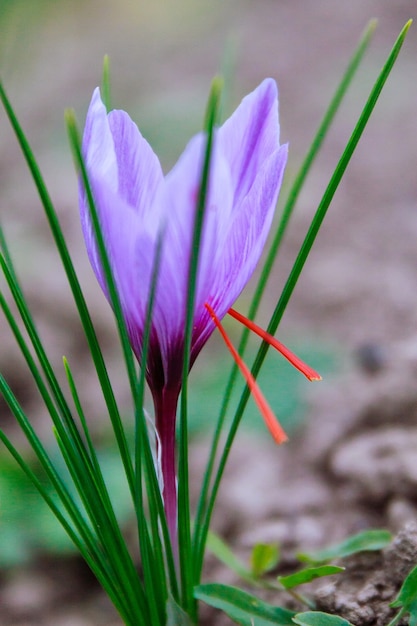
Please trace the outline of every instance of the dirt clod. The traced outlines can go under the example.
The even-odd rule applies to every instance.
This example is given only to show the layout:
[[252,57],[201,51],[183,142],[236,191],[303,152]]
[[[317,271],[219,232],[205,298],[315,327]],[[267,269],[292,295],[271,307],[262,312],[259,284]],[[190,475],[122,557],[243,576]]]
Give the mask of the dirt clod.
[[[346,571],[333,582],[322,587],[315,594],[318,609],[327,612],[339,614],[356,626],[383,626],[399,611],[388,606],[395,598],[405,577],[417,561],[417,523],[410,523],[397,536],[391,545],[381,553],[362,553],[343,560],[342,564],[346,567]],[[401,623],[408,623],[404,619]]]

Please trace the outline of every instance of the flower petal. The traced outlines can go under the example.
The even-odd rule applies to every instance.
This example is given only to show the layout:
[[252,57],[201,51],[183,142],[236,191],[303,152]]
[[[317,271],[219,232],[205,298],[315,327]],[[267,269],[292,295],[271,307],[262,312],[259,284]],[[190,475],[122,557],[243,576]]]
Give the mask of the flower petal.
[[[131,289],[136,282],[132,276],[133,270],[132,265],[137,238],[140,233],[144,232],[139,217],[133,208],[129,205],[102,180],[97,181],[94,176],[90,176],[90,182],[100,222],[101,231],[106,245],[107,252],[118,288],[121,301],[129,302]],[[107,297],[108,291],[105,282],[104,275],[94,239],[93,246],[87,247],[94,270]]]
[[279,147],[278,93],[276,84],[273,79],[265,79],[253,92],[244,98],[238,108],[219,130],[219,138],[220,148],[230,166],[232,180],[235,186],[234,200],[235,208],[237,209],[255,181],[265,162]]
[[159,186],[163,181],[163,174],[159,160],[148,143],[141,134],[137,126],[125,111],[115,110],[108,114],[108,121],[114,144],[114,148],[118,169],[118,192],[125,201],[140,212],[144,219],[152,220],[153,216],[151,211],[156,192]]
[[83,139],[82,149],[86,165],[89,171],[93,172],[97,179],[103,178],[109,187],[117,191],[118,187],[118,170],[114,143],[108,120],[106,109],[101,99],[99,88],[95,88],[87,115]]
[[[83,139],[83,152],[103,232],[112,260],[124,258],[126,273],[130,273],[129,263],[133,263],[134,232],[138,237],[142,230],[142,224],[135,220],[135,215],[142,218],[148,230],[152,229],[154,236],[158,229],[158,218],[152,211],[153,202],[157,189],[163,182],[163,173],[158,159],[129,116],[123,111],[114,110],[108,115],[100,96],[100,91],[96,87],[89,107]],[[107,290],[93,232],[87,198],[82,184],[80,183],[79,198],[82,227],[90,260],[99,281],[106,294]],[[121,264],[118,271],[123,275],[123,268]]]
[[287,159],[287,145],[284,145],[269,158],[259,173],[249,193],[244,200],[238,212],[234,212],[234,220],[229,229],[222,257],[222,264],[217,273],[212,287],[211,300],[220,319],[226,314],[228,310],[236,300],[252,275],[261,255],[270,229]]
[[[201,173],[205,147],[205,136],[201,134],[193,138],[175,166],[166,178],[165,187],[155,202],[163,203],[166,224],[161,275],[165,283],[164,295],[160,298],[166,298],[166,316],[170,318],[171,327],[178,330],[184,326],[187,286],[195,218],[199,193]],[[213,268],[219,266],[223,252],[225,238],[229,230],[232,217],[233,200],[232,187],[228,166],[218,149],[214,141],[212,162],[200,250],[196,301],[204,307],[209,287],[213,280]]]
[[[99,180],[105,180],[107,188],[116,192],[118,187],[118,171],[113,139],[109,126],[105,107],[101,100],[99,88],[95,88],[87,115],[82,145],[83,155],[89,176],[93,176]],[[104,283],[102,273],[98,259],[98,255],[90,217],[90,211],[84,188],[80,180],[79,187],[79,196],[80,218],[88,254],[93,268],[102,287]]]

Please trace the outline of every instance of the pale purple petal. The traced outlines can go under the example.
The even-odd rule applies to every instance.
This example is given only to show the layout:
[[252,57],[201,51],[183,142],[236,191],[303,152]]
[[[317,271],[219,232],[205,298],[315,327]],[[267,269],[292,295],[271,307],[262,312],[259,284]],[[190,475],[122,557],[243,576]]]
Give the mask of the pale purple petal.
[[[116,193],[118,186],[118,171],[113,139],[109,126],[106,110],[100,96],[100,91],[96,87],[87,114],[82,146],[83,155],[89,175],[93,175],[98,180],[105,180],[107,188]],[[84,188],[80,181],[79,191],[80,218],[87,249],[91,263],[100,283],[103,287],[104,281],[98,259],[98,255],[90,217],[89,207]]]
[[125,111],[115,110],[108,114],[108,121],[114,144],[114,148],[118,169],[118,193],[126,202],[137,209],[144,219],[152,220],[151,209],[157,189],[163,183],[163,174],[159,160],[148,143],[143,137],[136,125]]
[[[173,330],[183,333],[187,285],[194,225],[205,146],[205,139],[203,135],[199,135],[190,142],[177,164],[166,178],[165,188],[156,201],[164,204],[166,232],[161,273],[165,282],[164,290],[160,297],[166,301],[166,312],[167,322]],[[223,248],[223,241],[229,229],[233,206],[232,187],[228,165],[214,144],[213,155],[200,250],[197,299],[206,298],[212,278],[213,268],[219,263]]]
[[[133,275],[132,262],[138,234],[143,232],[139,218],[134,209],[102,181],[98,181],[90,175],[90,181],[100,221],[101,230],[106,246],[107,252],[118,288],[120,297],[127,308],[131,299],[131,290],[136,284]],[[108,294],[96,246],[88,250],[91,259],[92,250],[94,257],[93,267],[107,296]]]
[[271,79],[266,79],[250,94],[244,98],[238,108],[219,130],[219,142],[221,146],[221,150],[229,164],[232,178],[235,188],[235,195],[234,200],[236,209],[249,191],[266,159],[279,148],[278,96],[276,82]]
[[[152,230],[154,237],[158,229],[156,216],[145,219],[150,214],[157,189],[163,182],[163,176],[159,160],[128,115],[122,111],[113,111],[107,115],[98,87],[94,92],[88,112],[83,141],[83,152],[104,237],[113,264],[117,262],[120,284],[125,284],[133,272],[132,265],[134,261],[133,248],[139,236]],[[80,206],[81,220],[89,257],[100,284],[107,294],[104,277],[93,232],[88,204],[82,184],[80,184]],[[129,281],[134,287],[138,281],[135,274],[135,280]],[[126,301],[130,298],[128,293],[124,293]],[[152,253],[153,249],[149,246],[148,253]],[[143,286],[143,278],[139,282]]]
[[[244,200],[238,212],[234,213],[234,218],[230,225],[221,255],[221,262],[217,267],[213,267],[211,289],[207,296],[206,300],[214,308],[220,320],[234,303],[251,277],[261,255],[270,229],[287,159],[288,146],[284,145],[268,159],[259,173],[249,193]],[[195,326],[199,329],[194,338],[192,355],[194,359],[214,329],[210,316],[203,304],[196,312]]]
[[218,315],[223,316],[236,300],[252,275],[262,253],[272,222],[287,159],[288,148],[285,144],[280,149],[270,156],[259,172],[251,189],[241,205],[239,212],[235,213],[222,259],[221,277],[216,283],[214,296],[219,304]]
[[113,138],[109,124],[106,109],[101,99],[99,87],[95,89],[88,111],[83,138],[82,150],[86,165],[89,171],[93,172],[97,179],[101,178],[106,181],[107,185],[115,191],[118,189],[118,169]]

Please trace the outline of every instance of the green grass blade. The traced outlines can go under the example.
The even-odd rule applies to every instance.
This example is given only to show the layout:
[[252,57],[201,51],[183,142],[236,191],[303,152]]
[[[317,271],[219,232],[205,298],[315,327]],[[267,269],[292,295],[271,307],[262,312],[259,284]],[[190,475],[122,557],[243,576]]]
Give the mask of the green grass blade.
[[[38,358],[42,359],[45,373],[51,384],[56,401],[63,414],[62,421],[45,388],[28,349],[10,311],[1,297],[2,305],[22,352],[26,359],[54,423],[61,449],[69,471],[85,508],[91,520],[93,527],[98,529],[98,535],[109,556],[109,560],[115,563],[122,575],[122,579],[129,590],[132,581],[137,578],[135,569],[120,533],[114,513],[100,473],[98,477],[95,468],[86,452],[85,448],[54,375],[48,362],[39,338],[31,324],[31,320],[25,319],[25,325],[34,345]],[[131,602],[133,606],[141,599],[142,603],[138,608],[137,612],[143,614],[145,609],[145,595],[142,589],[131,589]],[[16,285],[9,283],[11,288],[15,290],[16,301],[20,311],[25,315],[25,304],[22,300],[22,296]],[[11,278],[4,266],[6,277],[10,282]],[[129,572],[129,576],[125,576],[125,571]],[[120,567],[120,558],[123,559]],[[105,492],[107,497],[102,497]]]
[[[371,20],[365,30],[349,62],[346,70],[333,96],[291,187],[276,231],[254,293],[248,314],[249,319],[254,319],[256,315],[279,249],[302,188],[338,110],[362,60],[370,42],[376,26],[376,20]],[[200,534],[204,514],[217,451],[233,388],[239,371],[237,366],[234,362],[224,393],[224,397],[215,431],[198,504],[193,542],[196,550],[199,545],[200,557],[197,561],[196,585],[199,581],[204,546],[200,545],[201,539]],[[243,355],[246,349],[250,332],[247,328],[242,331],[242,335],[238,349],[239,354]]]
[[[135,428],[135,469],[138,494],[138,501],[143,501],[142,488],[142,464],[144,468],[144,475],[148,500],[150,521],[153,543],[152,564],[153,575],[158,578],[153,587],[160,586],[159,609],[164,611],[168,597],[167,574],[170,582],[170,592],[177,601],[179,597],[179,593],[173,554],[159,483],[151,448],[146,420],[143,408],[146,381],[146,364],[148,356],[153,311],[162,255],[163,241],[163,233],[161,233],[157,241],[155,256],[152,272],[150,291],[145,320],[142,351],[142,366],[140,372],[138,388],[138,405],[143,409],[140,414],[136,413]],[[139,518],[138,522],[143,531],[144,520]],[[162,546],[160,530],[162,535],[165,553]],[[168,572],[165,571],[164,558],[165,558]],[[139,527],[139,538],[142,532]]]
[[0,265],[31,342],[52,394],[54,402],[46,390],[39,372],[27,346],[3,295],[0,293],[0,304],[13,333],[32,374],[55,426],[62,434],[66,428],[72,432],[72,436],[76,438],[77,434],[68,405],[42,343],[31,315],[29,308],[17,279],[16,273],[10,269],[11,261],[10,257],[8,266],[4,258],[0,253]]
[[[101,473],[94,464],[87,453],[76,426],[69,411],[67,404],[44,351],[42,344],[30,317],[28,309],[18,285],[13,281],[13,277],[3,262],[3,257],[0,258],[5,276],[25,323],[26,328],[56,400],[58,406],[63,415],[62,420],[57,412],[38,372],[28,349],[10,311],[1,295],[1,302],[2,306],[20,348],[25,357],[55,426],[62,451],[72,478],[82,501],[95,528],[100,529],[99,536],[103,545],[109,553],[109,558],[118,564],[120,554],[123,558],[123,564],[119,569],[123,575],[125,570],[129,572],[129,576],[124,576],[124,582],[129,586],[136,576],[136,572],[120,533],[111,503],[107,493]],[[131,596],[131,603],[135,603],[137,598],[142,600],[142,605],[138,607],[138,612],[143,614],[145,605],[145,595],[143,590],[132,589]],[[76,404],[80,410],[79,397],[76,396]]]
[[3,255],[4,261],[10,272],[13,277],[14,281],[18,283],[16,274],[10,253],[4,232],[2,227],[0,223],[0,251]]
[[[400,33],[373,87],[356,125],[328,185],[311,224],[283,290],[266,331],[273,335],[276,331],[314,242],[337,188],[346,170],[347,166],[363,132],[380,94],[397,58],[411,24],[411,19],[404,27]],[[219,463],[209,500],[204,521],[201,526],[199,563],[201,563],[210,519],[221,480],[232,444],[248,400],[250,395],[247,386],[242,395],[233,420]],[[265,341],[259,349],[252,368],[252,374],[257,377],[266,356],[269,346]]]
[[101,89],[101,93],[102,99],[108,113],[111,109],[111,92],[110,69],[110,63],[109,56],[105,54],[103,61],[102,84]]
[[[73,154],[75,165],[84,186],[89,207],[91,220],[99,254],[116,321],[129,380],[133,400],[136,406],[137,398],[137,375],[118,293],[100,226],[100,222],[82,153],[80,136],[74,113],[70,111],[66,111],[66,120],[68,135]],[[135,484],[134,471],[131,459],[131,455],[122,422],[118,420],[116,426],[120,451],[124,467],[133,499],[135,499]]]
[[[143,394],[139,394],[139,384],[122,308],[100,225],[100,221],[82,154],[81,141],[73,112],[67,112],[66,116],[68,132],[76,166],[80,173],[88,200],[91,219],[102,266],[104,271],[106,282],[115,316],[131,390],[135,409],[136,421],[144,421],[143,414]],[[135,471],[130,461],[126,459],[125,468],[134,503],[139,526],[142,530],[142,538],[139,538],[142,546],[147,578],[152,576],[150,568],[161,562],[160,558],[154,559],[155,555],[151,551],[146,524],[143,515],[144,510],[141,485],[135,477]],[[155,589],[155,593],[150,600],[155,608],[154,600],[159,594],[164,594],[159,585]],[[145,459],[151,458],[151,454],[145,454]],[[159,581],[163,589],[164,581]],[[139,494],[141,501],[136,500]],[[159,578],[154,576],[154,582]]]
[[[59,522],[63,527],[96,577],[101,586],[105,589],[116,608],[122,616],[126,615],[126,609],[119,603],[119,595],[115,589],[113,582],[113,576],[106,569],[89,545],[82,538],[63,514],[49,494],[45,487],[32,470],[7,437],[4,432],[0,430],[0,439],[8,451],[37,490]],[[7,501],[2,504],[7,507]]]
[[205,128],[207,135],[207,139],[193,229],[192,253],[189,268],[183,364],[181,400],[181,417],[179,427],[179,459],[178,482],[178,534],[182,597],[183,606],[188,613],[192,614],[195,606],[195,600],[193,596],[193,560],[191,550],[191,536],[188,464],[187,390],[187,386],[190,363],[190,355],[193,327],[194,309],[197,279],[200,243],[201,242],[208,189],[210,168],[214,137],[214,129],[218,116],[222,83],[221,79],[215,79],[212,84],[207,111]]
[[[84,558],[95,574],[122,616],[128,616],[130,608],[124,605],[124,598],[115,585],[115,574],[111,566],[107,561],[103,552],[92,529],[87,523],[83,514],[78,507],[62,479],[55,469],[49,456],[35,432],[31,424],[4,378],[0,373],[0,391],[31,446],[40,464],[54,489],[68,516],[72,523],[72,528],[69,533],[71,538],[76,540],[76,544]],[[39,481],[15,449],[4,433],[0,429],[0,437],[4,444],[43,497],[45,492],[44,488],[39,489]],[[51,509],[54,514],[58,513],[57,517],[59,521],[64,521],[63,525],[66,530],[71,529],[70,525],[47,493],[45,500],[48,505],[52,503]],[[135,624],[131,620],[125,623]]]
[[[75,466],[80,465],[76,474],[78,479],[79,487],[83,492],[83,497],[86,498],[93,511],[95,525],[108,527],[111,533],[109,538],[104,538],[103,542],[107,547],[114,543],[117,553],[122,554],[126,561],[125,569],[135,578],[137,574],[123,538],[121,534],[109,493],[105,483],[100,464],[89,431],[70,367],[66,359],[64,359],[64,364],[73,399],[82,425],[87,444],[88,456],[84,453],[80,458],[81,464],[75,457],[75,463],[71,462]],[[71,451],[71,446],[64,442],[60,443],[67,448],[67,456]],[[76,455],[80,454],[77,447],[75,449]],[[86,487],[90,489],[88,493]],[[100,519],[96,516],[99,514]]]
[[[28,306],[18,281],[17,276],[13,269],[12,261],[10,257],[8,265],[5,264],[5,259],[0,254],[0,262],[3,272],[39,361],[54,398],[54,402],[44,384],[39,371],[31,355],[30,351],[2,294],[0,294],[0,304],[21,351],[27,363],[32,375],[59,435],[64,440],[69,437],[72,445],[76,448],[78,456],[83,462],[85,470],[94,476],[95,468],[91,464],[91,460],[86,450],[70,411],[66,400],[47,356],[41,340],[38,334]],[[81,407],[78,396],[75,392],[74,382],[71,376],[70,384],[78,411],[82,414]],[[87,426],[84,420],[84,430],[88,432]]]
[[[168,596],[167,579],[164,562],[164,553],[160,533],[160,527],[165,541],[165,553],[167,557],[167,563],[171,576],[171,584],[178,594],[175,570],[170,539],[152,453],[144,410],[144,400],[146,381],[146,365],[148,356],[154,304],[162,251],[162,234],[158,238],[153,265],[149,297],[148,301],[142,346],[142,366],[140,370],[138,389],[138,406],[142,410],[136,411],[135,420],[135,468],[138,509],[138,532],[145,588],[152,589],[153,593],[148,596],[152,618],[152,623],[164,625],[165,621],[165,609]],[[142,466],[144,470],[149,509],[150,527],[152,538],[152,545],[150,539],[144,512],[144,498],[142,481],[143,477]]]
[[100,493],[97,489],[94,477],[90,472],[84,461],[78,454],[70,439],[66,437],[62,438],[56,433],[57,439],[61,452],[74,484],[92,525],[96,530],[98,540],[107,559],[112,566],[114,572],[115,582],[130,608],[131,612],[137,623],[141,619],[143,624],[148,623],[144,620],[148,610],[147,598],[128,550],[114,516],[112,508],[105,507],[106,502],[100,497]]
[[0,81],[0,97],[25,158],[39,195],[58,251],[73,295],[99,381],[122,458],[127,466],[130,459],[126,439],[124,434],[119,411],[108,375],[103,356],[91,318],[62,232],[56,212],[33,153],[4,90],[3,86]]
[[368,24],[353,54],[315,135],[308,151],[302,163],[289,192],[277,230],[270,248],[256,288],[249,312],[249,316],[252,320],[256,314],[276,257],[298,198],[314,161],[320,150],[326,136],[336,115],[368,47],[378,22],[374,18]]
[[98,480],[98,484],[102,486],[103,490],[103,498],[107,492],[96,452],[90,433],[85,415],[81,403],[75,382],[74,377],[67,359],[63,356],[63,363],[68,383],[75,407],[80,420],[87,446],[87,448],[94,472]]
[[[389,56],[378,77],[343,153],[332,176],[317,210],[283,290],[281,297],[276,307],[267,329],[268,333],[275,334],[276,330],[291,296],[326,214],[332,200],[371,115],[381,92],[397,58],[411,24],[411,19],[403,28],[394,45]],[[263,343],[254,364],[255,376],[259,373],[260,367],[268,351]]]
[[[120,440],[124,444],[123,428],[117,428],[117,422],[121,423],[120,418],[104,363],[91,321],[66,245],[56,214],[33,155],[1,85],[0,86],[0,95],[22,148],[36,184],[62,260],[70,283],[90,347],[109,410],[113,425],[116,421],[115,433],[120,447]],[[146,615],[141,611],[143,617],[138,617],[140,612],[136,611],[137,615],[132,617],[127,623],[146,623]],[[65,433],[62,429],[62,424],[58,421],[57,426],[60,432],[61,439],[65,438]],[[15,286],[15,295],[19,296],[19,289]],[[8,271],[8,263],[4,262],[4,266]],[[57,388],[57,396],[61,392]],[[126,458],[130,461],[130,457],[126,454]],[[122,436],[117,437],[122,431]]]
[[60,419],[55,405],[48,390],[40,372],[17,324],[15,318],[6,301],[2,293],[0,293],[0,306],[15,338],[21,352],[27,364],[44,403],[53,421],[59,423]]

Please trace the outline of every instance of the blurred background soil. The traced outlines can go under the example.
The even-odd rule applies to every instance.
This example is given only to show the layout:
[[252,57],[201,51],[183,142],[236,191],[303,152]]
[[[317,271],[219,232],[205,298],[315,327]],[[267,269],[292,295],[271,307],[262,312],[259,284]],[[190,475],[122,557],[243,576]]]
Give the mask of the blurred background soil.
[[[283,572],[295,565],[294,552],[319,547],[368,527],[387,527],[396,533],[416,517],[417,489],[417,212],[416,27],[415,23],[333,202],[282,323],[278,335],[324,373],[323,383],[308,386],[274,355],[268,358],[260,385],[293,436],[289,444],[279,450],[270,442],[254,407],[250,407],[232,456],[215,515],[215,528],[244,559],[256,541],[281,542]],[[416,0],[366,0],[351,2],[294,0],[220,1],[0,0],[0,70],[4,84],[35,152],[54,201],[101,337],[119,400],[129,420],[129,397],[112,317],[88,264],[78,221],[77,185],[63,121],[64,108],[74,107],[82,125],[92,91],[100,81],[103,54],[111,56],[113,106],[128,110],[169,170],[191,135],[200,129],[211,78],[224,66],[230,69],[227,113],[267,75],[276,78],[280,92],[281,139],[290,144],[290,157],[281,204],[359,37],[371,17],[379,20],[373,42],[305,186],[278,259],[258,318],[263,325],[268,321],[315,210],[381,66],[405,21],[417,17]],[[56,531],[27,485],[22,483],[5,452],[0,451],[0,626],[84,626],[120,623],[86,568]],[[0,216],[42,336],[58,369],[65,354],[73,366],[84,404],[98,438],[110,446],[104,408],[71,297],[32,182],[3,111],[0,115]],[[210,429],[219,410],[212,392],[224,379],[225,351],[215,335],[192,372],[194,439],[191,457],[197,495]],[[51,442],[50,424],[3,319],[0,323],[0,368],[44,437]],[[26,445],[4,404],[0,404],[0,424],[24,450]],[[206,579],[237,582],[209,557]],[[379,623],[376,615],[348,614],[364,623]],[[245,312],[250,300],[250,286],[238,305]],[[230,623],[210,615],[206,624]],[[229,322],[228,331],[238,339],[236,324]],[[323,607],[335,608],[322,592]],[[107,449],[109,468],[113,457]]]

